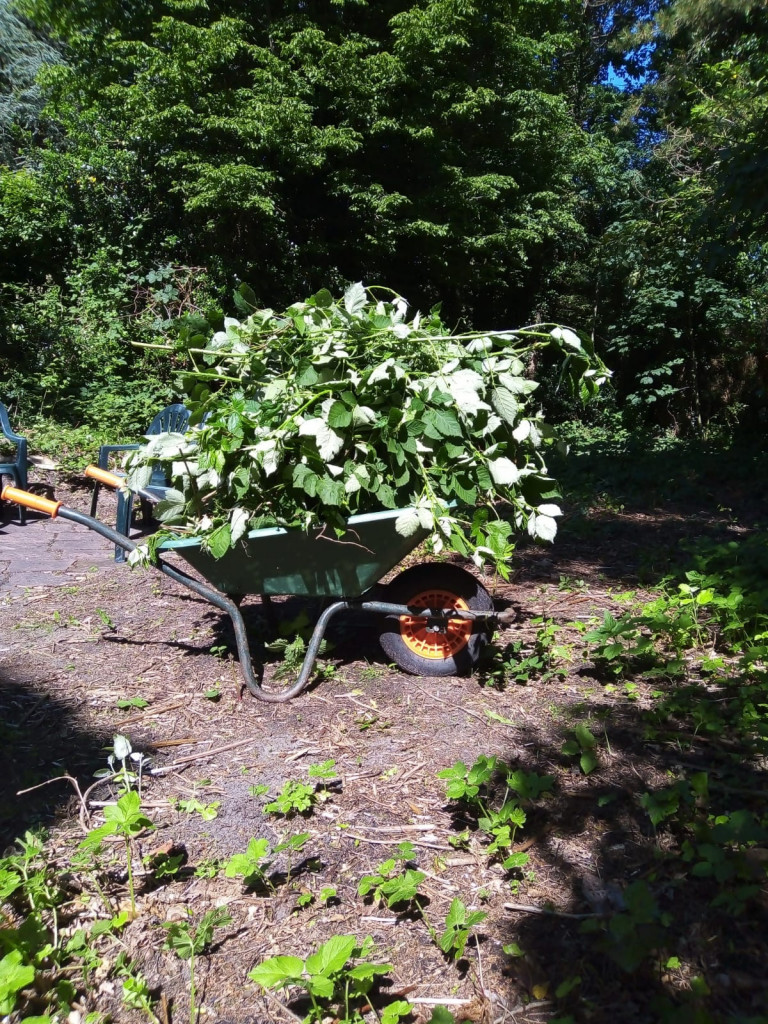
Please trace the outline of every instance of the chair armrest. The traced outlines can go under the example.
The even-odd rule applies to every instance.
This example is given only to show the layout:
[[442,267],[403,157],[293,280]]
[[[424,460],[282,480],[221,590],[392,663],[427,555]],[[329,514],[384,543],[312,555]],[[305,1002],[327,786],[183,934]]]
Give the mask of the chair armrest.
[[109,461],[110,455],[120,452],[139,450],[142,446],[138,443],[115,445],[104,445],[99,448],[98,459],[98,467],[105,470],[109,470]]

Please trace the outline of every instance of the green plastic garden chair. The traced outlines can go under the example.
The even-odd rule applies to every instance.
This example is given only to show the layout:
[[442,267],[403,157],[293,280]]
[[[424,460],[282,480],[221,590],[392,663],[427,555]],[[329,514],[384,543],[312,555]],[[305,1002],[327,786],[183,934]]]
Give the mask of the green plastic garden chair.
[[[185,433],[189,425],[190,412],[183,404],[177,403],[164,408],[153,419],[146,432],[147,437],[167,432]],[[142,516],[146,522],[151,516],[152,503],[162,500],[169,486],[169,482],[162,467],[157,466],[153,471],[149,484],[143,488],[140,498]],[[118,504],[115,528],[121,534],[129,536],[133,513],[134,497],[131,492],[121,490],[117,492]],[[143,446],[139,443],[115,445],[104,445],[99,448],[98,468],[110,471],[110,458],[118,453],[137,450]],[[93,490],[90,515],[95,517],[101,484],[96,480]],[[115,545],[115,562],[125,561],[125,549]]]
[[[14,486],[23,490],[27,490],[28,447],[27,440],[14,432],[11,428],[8,413],[5,405],[0,402],[0,429],[4,437],[16,447],[15,461],[10,461],[4,456],[0,454],[0,476],[11,476]],[[20,521],[25,523],[25,515],[23,507],[19,505]]]

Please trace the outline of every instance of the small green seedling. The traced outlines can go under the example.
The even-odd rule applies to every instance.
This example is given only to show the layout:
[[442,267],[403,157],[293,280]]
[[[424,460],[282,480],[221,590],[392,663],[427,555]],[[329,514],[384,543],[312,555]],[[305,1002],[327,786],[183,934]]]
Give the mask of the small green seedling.
[[221,803],[220,801],[214,801],[204,805],[195,797],[187,799],[181,799],[176,801],[176,808],[181,811],[190,814],[198,813],[204,821],[209,821],[215,819],[218,815],[218,809]]
[[266,839],[251,838],[245,852],[233,855],[225,866],[225,876],[229,878],[236,877],[242,877],[245,885],[250,888],[260,886],[271,887],[266,874],[266,870],[271,864],[269,843]]
[[166,922],[162,925],[168,932],[165,948],[173,950],[181,959],[190,961],[190,1024],[195,1024],[197,1017],[195,971],[195,958],[203,954],[212,941],[215,930],[231,922],[231,918],[225,908],[218,907],[206,912],[194,930],[191,920],[176,922]]
[[582,724],[578,724],[573,731],[572,737],[566,741],[561,751],[568,756],[579,756],[579,763],[584,775],[588,775],[600,765],[596,754],[597,740],[588,727]]
[[263,887],[274,891],[274,887],[267,873],[277,856],[287,852],[289,860],[286,881],[290,881],[291,870],[290,854],[301,851],[310,837],[310,833],[300,833],[287,838],[273,848],[270,847],[266,839],[251,838],[245,853],[233,855],[225,866],[225,877],[242,877],[245,885],[250,888]]
[[132,863],[132,840],[145,829],[154,829],[154,825],[141,811],[141,802],[139,794],[133,790],[122,795],[116,804],[104,807],[105,823],[99,827],[92,830],[80,844],[80,848],[94,852],[101,851],[103,839],[114,834],[123,838],[125,846],[127,873],[132,913],[135,917],[136,910]]
[[400,844],[396,855],[378,865],[376,874],[363,876],[358,885],[358,895],[365,896],[371,894],[375,902],[383,902],[390,908],[400,905],[406,905],[415,900],[420,885],[426,877],[424,873],[408,867],[403,871],[399,870],[399,865],[414,859],[415,852],[412,843],[405,842]]
[[[111,779],[122,793],[127,792],[135,788],[141,793],[142,772],[146,759],[144,754],[134,751],[128,738],[121,734],[115,734],[113,738],[113,750],[107,759],[109,768],[100,770],[95,773],[95,777]],[[136,769],[128,766],[131,761]],[[120,762],[120,768],[116,767],[116,762]]]
[[24,959],[21,950],[13,950],[0,960],[0,1014],[6,1015],[11,1013],[15,1006],[18,993],[33,983],[36,971],[32,965],[23,963]]
[[287,817],[296,814],[302,814],[311,809],[316,800],[315,787],[306,784],[297,780],[288,780],[284,784],[278,797],[264,807],[264,813],[282,814]]
[[[265,989],[284,989],[296,987],[306,992],[311,1004],[309,1012],[304,1019],[305,1024],[319,1024],[326,1019],[333,1018],[341,1024],[364,1024],[368,1003],[368,995],[377,976],[386,975],[391,969],[391,964],[366,962],[373,951],[373,943],[369,936],[360,944],[355,936],[342,935],[332,937],[305,960],[292,956],[277,956],[258,965],[249,973],[249,978]],[[405,1000],[398,1000],[384,1008],[380,1013],[381,1024],[394,1024],[410,1012],[410,1006]]]
[[487,917],[487,913],[483,911],[469,911],[463,902],[456,897],[452,902],[445,923],[445,928],[439,939],[439,947],[447,955],[452,955],[455,961],[462,957],[470,932],[473,928]]

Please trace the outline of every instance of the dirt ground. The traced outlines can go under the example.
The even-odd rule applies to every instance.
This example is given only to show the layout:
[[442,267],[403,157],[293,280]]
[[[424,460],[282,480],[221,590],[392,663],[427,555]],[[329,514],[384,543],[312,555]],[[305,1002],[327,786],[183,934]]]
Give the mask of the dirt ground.
[[[767,1020],[764,965],[766,913],[743,916],[726,926],[702,898],[676,902],[675,871],[659,860],[664,846],[638,801],[639,795],[663,784],[680,765],[712,767],[714,755],[703,739],[686,747],[647,735],[638,716],[654,699],[647,683],[628,696],[596,677],[577,625],[627,608],[622,595],[663,574],[687,537],[736,535],[751,514],[693,502],[634,511],[598,503],[567,518],[553,547],[521,547],[510,583],[484,578],[499,609],[514,609],[517,617],[496,638],[498,648],[521,641],[520,658],[534,652],[543,619],[557,625],[558,671],[494,687],[485,671],[468,678],[417,678],[386,664],[370,621],[348,617],[332,633],[333,646],[310,690],[284,706],[260,703],[242,688],[228,617],[154,570],[134,570],[106,561],[59,586],[18,586],[1,594],[0,697],[4,763],[0,818],[3,846],[38,821],[50,828],[52,857],[62,864],[88,827],[101,822],[98,805],[115,797],[107,784],[96,783],[83,810],[70,782],[43,783],[70,774],[85,792],[106,764],[114,733],[124,734],[146,758],[142,805],[156,827],[139,838],[134,862],[169,849],[184,855],[177,877],[157,882],[149,871],[139,879],[139,915],[106,950],[84,1010],[99,1010],[129,1024],[146,1018],[120,1004],[120,987],[107,970],[123,947],[148,979],[162,1024],[188,1020],[189,964],[165,949],[164,922],[225,905],[232,919],[197,966],[202,1020],[225,1024],[291,1022],[306,1011],[284,993],[267,996],[246,977],[255,964],[278,954],[306,956],[332,935],[373,936],[376,960],[393,965],[383,989],[387,1002],[399,994],[413,1003],[414,1021],[428,1021],[433,1005],[445,1005],[461,1020],[535,1022],[562,1020],[649,1022],[662,1020],[658,1000],[685,992],[694,973],[707,977],[716,1019]],[[532,802],[514,848],[529,855],[528,865],[511,875],[486,856],[482,837],[446,796],[438,771],[493,753],[514,768],[554,777],[553,795]],[[622,892],[635,879],[646,879],[678,919],[680,969],[623,972],[582,926],[623,908]],[[440,929],[454,897],[487,914],[458,962],[442,954],[420,918],[363,900],[356,887],[405,840],[415,847],[427,920]],[[272,886],[261,892],[225,875],[220,866],[258,837],[275,844],[300,831],[310,835],[301,853],[274,861]],[[331,760],[335,777],[311,813],[293,818],[263,812],[289,779],[307,782],[309,767]],[[576,723],[587,723],[599,740],[599,769],[586,776],[562,746]],[[57,481],[56,497],[87,512],[90,493],[76,482]],[[255,636],[268,632],[257,597],[248,597],[242,610]],[[293,600],[278,603],[277,619],[287,623],[307,608]],[[195,799],[208,811],[181,810],[179,802]],[[50,525],[35,519],[29,528],[38,539]],[[88,918],[75,891],[69,910]],[[272,679],[280,663],[271,655],[265,679]],[[106,500],[99,510],[107,522],[113,510]],[[464,847],[450,841],[468,829]]]

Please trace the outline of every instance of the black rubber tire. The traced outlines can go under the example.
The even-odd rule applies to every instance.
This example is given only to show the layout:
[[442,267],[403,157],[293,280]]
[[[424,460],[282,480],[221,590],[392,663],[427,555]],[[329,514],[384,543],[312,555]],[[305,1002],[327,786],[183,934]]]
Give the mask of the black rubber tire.
[[[401,633],[400,617],[392,615],[384,617],[379,637],[381,647],[388,658],[404,671],[418,676],[445,676],[470,674],[479,661],[482,648],[489,639],[492,631],[485,620],[476,621],[464,647],[445,659],[435,659],[423,657],[406,645]],[[494,605],[491,596],[480,582],[470,573],[458,566],[438,563],[416,565],[404,571],[387,586],[383,600],[391,603],[409,605],[417,595],[427,590],[434,589],[446,591],[465,601],[469,609],[477,611],[493,611]]]

